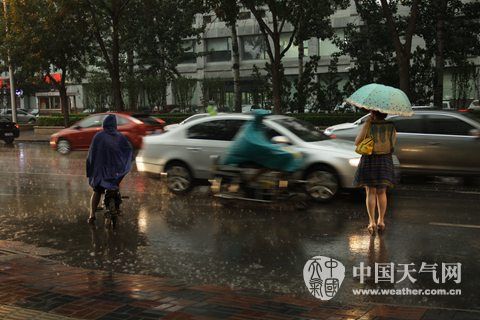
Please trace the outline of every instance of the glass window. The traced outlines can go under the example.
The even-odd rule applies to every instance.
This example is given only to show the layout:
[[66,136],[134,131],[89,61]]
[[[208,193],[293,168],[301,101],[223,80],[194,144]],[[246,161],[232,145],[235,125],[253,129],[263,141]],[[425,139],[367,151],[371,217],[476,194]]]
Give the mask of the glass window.
[[238,20],[247,20],[251,18],[251,16],[250,12],[246,11],[247,12],[240,12],[238,16]]
[[290,131],[305,142],[312,142],[325,140],[329,139],[328,137],[319,131],[311,124],[297,119],[291,118],[285,118],[281,119],[273,120],[277,123],[281,125]]
[[196,41],[194,40],[184,40],[186,41],[182,41],[182,45],[184,52],[183,56],[180,61],[181,64],[189,64],[196,63]]
[[207,39],[207,52],[208,50],[207,58],[207,62],[214,62],[231,61],[231,43],[230,38],[213,38],[211,39]]
[[245,122],[245,120],[216,120],[202,123],[195,125],[188,129],[187,136],[190,139],[215,140],[228,141],[232,141],[239,130]]
[[457,118],[452,116],[442,115],[428,115],[426,118],[426,133],[430,134],[451,135],[462,135],[466,136],[470,135],[470,131],[475,128],[471,125]]
[[105,115],[94,115],[96,116],[91,116],[81,121],[80,121],[78,125],[83,128],[88,128],[101,127],[103,123],[103,119],[105,118]]
[[[328,39],[320,40],[319,38],[319,46],[320,56],[331,56],[333,53],[340,52],[340,49],[333,43],[333,39],[332,39],[326,38]],[[345,38],[343,29],[336,29],[334,32],[336,37],[340,38],[342,40],[346,39]]]
[[254,36],[242,36],[242,54],[243,60],[263,60],[267,59],[267,49],[264,37],[256,35]]
[[[298,57],[298,46],[293,43],[292,44],[283,57],[288,58],[293,58],[297,59]],[[287,46],[290,40],[291,34],[290,34],[284,33],[286,34],[281,34],[280,39],[280,44],[281,50],[284,50]],[[304,56],[308,56],[308,41],[304,41],[303,43],[304,49]]]
[[418,115],[415,115],[411,117],[404,117],[398,116],[390,118],[388,120],[393,122],[395,126],[397,132],[410,133],[426,133],[424,132],[423,123],[423,117]]
[[116,115],[117,126],[120,126],[128,124],[130,122],[127,119],[121,116]]

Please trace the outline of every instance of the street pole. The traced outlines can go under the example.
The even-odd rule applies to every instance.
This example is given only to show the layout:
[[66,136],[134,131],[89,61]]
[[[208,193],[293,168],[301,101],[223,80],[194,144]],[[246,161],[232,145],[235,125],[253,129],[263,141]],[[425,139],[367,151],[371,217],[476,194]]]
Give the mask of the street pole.
[[[11,61],[9,49],[8,50],[7,55],[9,70],[10,92],[11,105],[12,113],[12,122],[18,123],[17,122],[17,116],[15,92],[14,84],[14,80],[13,69]],[[4,11],[5,25],[5,29],[7,36],[8,34],[7,11],[7,5],[6,1],[8,0],[3,0]]]

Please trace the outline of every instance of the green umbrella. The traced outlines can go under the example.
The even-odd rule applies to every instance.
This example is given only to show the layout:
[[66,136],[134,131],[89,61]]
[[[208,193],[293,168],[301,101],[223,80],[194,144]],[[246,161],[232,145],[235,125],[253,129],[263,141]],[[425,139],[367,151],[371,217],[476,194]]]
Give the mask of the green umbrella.
[[348,103],[357,107],[372,110],[379,111],[383,113],[400,115],[405,116],[409,116],[413,115],[411,104],[406,94],[402,90],[392,87],[379,84],[368,84],[355,91],[350,97],[345,100]]

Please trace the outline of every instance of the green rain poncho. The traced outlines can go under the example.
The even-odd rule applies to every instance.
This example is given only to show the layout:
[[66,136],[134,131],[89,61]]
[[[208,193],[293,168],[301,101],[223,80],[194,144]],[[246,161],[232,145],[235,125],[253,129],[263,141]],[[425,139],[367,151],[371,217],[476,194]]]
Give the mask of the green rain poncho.
[[289,172],[293,172],[297,170],[301,167],[303,161],[300,153],[296,152],[293,148],[273,143],[267,137],[262,123],[263,119],[269,112],[265,110],[257,110],[255,113],[255,118],[247,122],[238,134],[235,140],[227,152],[227,155],[222,163],[226,165],[232,165],[236,166],[248,163],[253,163],[274,170]]

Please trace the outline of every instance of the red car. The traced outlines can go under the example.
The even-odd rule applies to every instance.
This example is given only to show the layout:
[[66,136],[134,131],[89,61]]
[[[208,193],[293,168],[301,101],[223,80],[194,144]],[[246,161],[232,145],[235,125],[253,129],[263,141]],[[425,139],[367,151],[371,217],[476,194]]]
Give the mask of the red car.
[[72,126],[64,129],[50,136],[50,146],[55,150],[62,154],[67,154],[73,150],[88,150],[94,136],[97,132],[101,131],[104,118],[110,114],[115,114],[117,121],[117,125],[118,131],[124,135],[135,149],[139,149],[141,147],[143,136],[153,133],[163,132],[163,128],[165,124],[163,120],[154,118],[144,114],[120,113],[115,112],[113,113],[101,113],[92,115],[76,123]]

